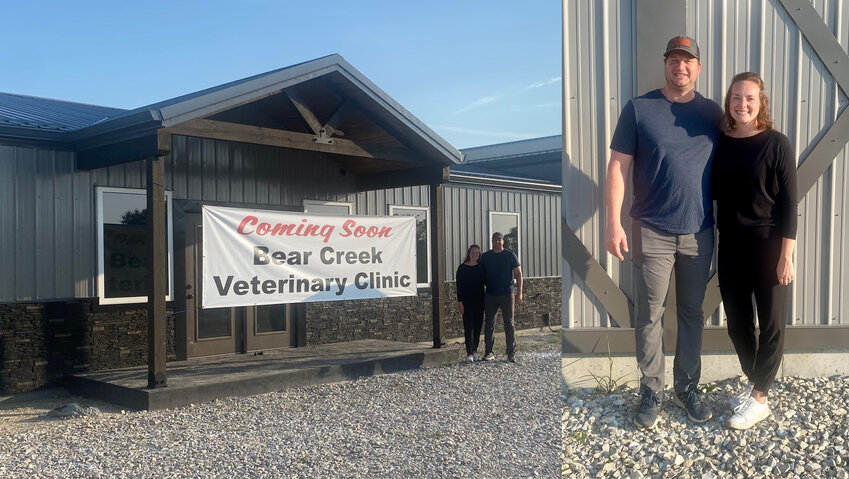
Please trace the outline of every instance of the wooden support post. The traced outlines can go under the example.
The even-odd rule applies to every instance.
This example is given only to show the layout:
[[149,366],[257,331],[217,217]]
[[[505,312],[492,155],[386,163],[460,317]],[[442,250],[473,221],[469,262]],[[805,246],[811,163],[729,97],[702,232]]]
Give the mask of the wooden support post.
[[[443,227],[444,211],[443,188],[442,183],[431,183],[429,188],[430,206],[431,262],[431,281],[433,328],[433,348],[442,348],[445,344],[444,338],[445,330],[445,315],[446,289],[444,280],[445,274],[444,242]],[[447,174],[447,168],[445,168],[443,175]]]
[[167,263],[166,226],[166,203],[164,185],[164,157],[152,156],[146,160],[147,168],[147,219],[148,255],[150,259],[150,266],[148,278],[148,301],[147,305],[148,321],[148,388],[167,387],[166,372],[166,287]]

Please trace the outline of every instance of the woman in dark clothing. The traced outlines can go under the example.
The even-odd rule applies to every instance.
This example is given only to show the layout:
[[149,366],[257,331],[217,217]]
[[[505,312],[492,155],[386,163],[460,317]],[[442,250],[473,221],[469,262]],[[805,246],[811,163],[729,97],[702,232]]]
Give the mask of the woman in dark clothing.
[[[795,278],[793,259],[797,222],[796,161],[794,151],[786,136],[773,129],[763,82],[757,74],[746,72],[734,76],[725,99],[725,120],[728,128],[718,140],[712,172],[713,197],[717,202],[717,225],[719,232],[718,274],[729,334],[748,382],[747,386],[730,401],[735,412],[729,421],[729,427],[746,430],[770,415],[767,396],[782,360],[789,285]],[[758,330],[755,329],[755,315],[752,303],[753,294],[757,308]]]
[[478,261],[481,255],[481,250],[478,245],[474,244],[469,247],[463,263],[457,269],[456,278],[458,306],[463,319],[467,356],[466,361],[471,362],[478,360],[477,348],[479,344],[484,315],[484,274],[483,267]]

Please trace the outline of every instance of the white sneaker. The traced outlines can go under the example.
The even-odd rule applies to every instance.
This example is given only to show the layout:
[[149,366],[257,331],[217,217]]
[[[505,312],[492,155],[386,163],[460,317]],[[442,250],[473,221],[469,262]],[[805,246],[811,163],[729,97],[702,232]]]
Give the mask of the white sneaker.
[[478,361],[480,360],[477,352],[474,352],[472,356],[473,356],[474,361]]
[[766,402],[762,404],[750,396],[743,405],[729,420],[729,427],[740,430],[744,430],[750,428],[759,422],[770,416],[770,410]]
[[745,404],[746,400],[750,397],[753,390],[753,383],[747,382],[744,388],[736,394],[727,400],[729,405],[732,409],[732,411],[736,412]]
[[475,360],[474,356],[472,355],[468,355],[465,361],[465,362],[470,363],[474,362]]

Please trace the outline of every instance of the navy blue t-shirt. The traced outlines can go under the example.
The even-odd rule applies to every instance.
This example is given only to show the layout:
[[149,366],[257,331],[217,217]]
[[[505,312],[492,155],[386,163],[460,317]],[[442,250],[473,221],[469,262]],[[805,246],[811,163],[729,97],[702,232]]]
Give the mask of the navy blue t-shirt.
[[494,296],[507,295],[512,293],[513,274],[513,268],[520,266],[518,259],[514,253],[504,248],[501,253],[495,253],[491,250],[486,252],[481,255],[480,262],[484,267],[486,286],[485,294]]
[[692,100],[682,103],[674,102],[666,98],[659,89],[628,101],[622,112],[610,145],[610,149],[635,157],[632,164],[634,200],[630,216],[665,232],[673,234],[691,234],[713,226],[712,200],[710,188],[711,166],[716,144],[720,131],[721,109],[717,103],[704,97],[697,92]]

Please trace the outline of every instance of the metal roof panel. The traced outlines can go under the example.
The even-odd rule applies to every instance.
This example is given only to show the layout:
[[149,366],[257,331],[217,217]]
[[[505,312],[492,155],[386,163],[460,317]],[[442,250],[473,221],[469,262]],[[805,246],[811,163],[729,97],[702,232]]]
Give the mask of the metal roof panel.
[[22,95],[13,94],[0,92],[0,126],[26,128],[43,131],[56,131],[63,132],[74,131],[103,121],[126,111],[121,109]]

